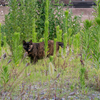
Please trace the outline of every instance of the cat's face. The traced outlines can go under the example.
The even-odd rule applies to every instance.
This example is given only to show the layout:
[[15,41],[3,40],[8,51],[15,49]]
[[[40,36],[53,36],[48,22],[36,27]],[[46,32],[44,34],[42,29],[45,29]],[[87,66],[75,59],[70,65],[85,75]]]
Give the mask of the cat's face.
[[30,52],[31,51],[33,47],[32,42],[32,40],[31,40],[28,42],[27,43],[24,39],[23,41],[23,48],[28,52]]

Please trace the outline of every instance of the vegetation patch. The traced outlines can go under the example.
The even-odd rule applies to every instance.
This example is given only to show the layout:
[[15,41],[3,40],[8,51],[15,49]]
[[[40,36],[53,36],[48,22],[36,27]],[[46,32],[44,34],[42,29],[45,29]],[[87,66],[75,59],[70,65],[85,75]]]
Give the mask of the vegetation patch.
[[[40,0],[42,1],[33,0],[25,1],[21,0],[17,2],[14,0],[10,0],[9,5],[10,9],[9,14],[5,16],[5,25],[0,25],[0,83],[0,99],[8,99],[6,100],[12,99],[16,100],[20,99],[41,100],[74,100],[78,99],[85,100],[92,99],[96,100],[100,99],[100,60],[100,4],[98,0],[95,9],[95,16],[94,20],[87,20],[83,22],[83,27],[80,27],[81,17],[76,16],[72,19],[72,14],[67,8],[64,13],[62,9],[64,3],[60,4],[58,0],[52,3],[51,4],[51,0]],[[30,47],[34,47],[34,44],[41,44],[43,51],[43,55],[42,59],[37,59],[35,64],[32,62],[35,62],[34,56],[38,57],[35,52],[32,52],[32,57],[31,64],[28,56],[30,51]],[[23,44],[23,40],[28,41],[32,40],[29,48],[29,46],[25,49]],[[49,57],[47,57],[49,54],[51,49],[53,50]],[[56,44],[61,42],[61,47]],[[40,54],[39,50],[41,50],[41,47],[38,51],[38,54]],[[49,43],[48,40],[52,42],[53,43]],[[52,44],[52,47],[49,46]],[[57,5],[56,7],[53,5]]]

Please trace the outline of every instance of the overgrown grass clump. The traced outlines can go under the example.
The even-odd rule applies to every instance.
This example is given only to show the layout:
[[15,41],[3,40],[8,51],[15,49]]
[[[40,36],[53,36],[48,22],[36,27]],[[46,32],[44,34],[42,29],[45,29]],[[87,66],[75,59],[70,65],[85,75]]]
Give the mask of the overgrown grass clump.
[[[42,1],[33,0],[25,1],[21,0],[17,2],[14,0],[10,0],[9,4],[10,8],[10,13],[5,16],[5,25],[0,25],[0,44],[4,43],[0,47],[0,91],[1,99],[28,99],[30,98],[39,100],[46,99],[58,98],[60,99],[64,98],[65,100],[69,99],[69,95],[76,95],[70,99],[74,99],[78,92],[82,95],[89,95],[96,90],[100,90],[100,53],[100,13],[99,15],[100,9],[100,4],[98,4],[97,9],[97,14],[96,18],[92,21],[88,20],[84,21],[83,27],[79,26],[81,21],[77,15],[72,20],[72,13],[67,10],[66,9],[65,14],[62,10],[63,5],[56,1],[52,4],[50,0],[40,0]],[[32,39],[34,43],[41,41],[45,41],[45,53],[47,56],[48,44],[48,40],[54,40],[54,55],[48,58],[45,55],[44,59],[38,60],[37,64],[31,64],[28,56],[24,52],[22,45],[23,38],[28,40]],[[56,53],[56,41],[64,43],[64,47],[60,48],[58,53]],[[88,97],[83,97],[79,97],[79,99],[88,99]],[[55,7],[55,3],[60,6]],[[1,29],[5,26],[4,30]]]

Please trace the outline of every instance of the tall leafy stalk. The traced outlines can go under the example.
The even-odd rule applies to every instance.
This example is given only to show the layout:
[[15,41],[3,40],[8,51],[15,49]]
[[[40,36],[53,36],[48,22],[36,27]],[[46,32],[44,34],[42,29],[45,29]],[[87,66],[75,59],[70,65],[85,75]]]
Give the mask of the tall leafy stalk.
[[86,19],[84,23],[85,31],[82,35],[83,46],[82,44],[83,48],[84,58],[85,59],[89,58],[87,57],[90,56],[90,47],[91,39],[90,41],[91,33],[89,30],[92,24],[92,21],[87,20]]
[[97,64],[96,62],[97,68],[98,70],[100,67],[100,4],[99,2],[98,11],[98,15],[96,19],[95,19],[98,25],[97,37],[96,44],[97,48],[96,46],[96,57],[95,55],[96,59]]
[[65,33],[67,33],[68,21],[68,13],[69,13],[66,9],[65,14]]
[[71,38],[72,32],[72,28],[68,28],[67,39],[68,44],[71,45],[70,42],[71,44]]
[[85,76],[84,78],[85,74],[85,70],[86,71],[85,67],[81,67],[80,72],[80,80],[81,88],[84,89],[85,85]]
[[33,26],[32,33],[33,37],[32,35],[33,42],[37,42],[36,35],[37,37],[37,33],[35,31],[35,18],[33,18]]
[[56,46],[57,38],[54,38],[54,58],[56,55]]
[[48,31],[49,23],[49,18],[48,20],[49,12],[48,14],[49,6],[49,0],[46,0],[45,11],[45,28],[44,37],[45,49],[45,57],[47,55],[48,47],[48,35],[49,29]]
[[[10,0],[9,3],[8,7],[9,6],[10,7],[9,12],[9,14],[5,16],[5,33],[7,38],[7,42],[10,46],[12,48],[12,40],[13,42],[12,37],[13,37],[15,32],[19,32],[21,37],[21,39],[20,44],[22,41],[22,40],[27,38],[32,37],[33,21],[37,14],[35,13],[36,11],[36,7],[37,9],[35,2],[36,4],[36,0],[28,0],[30,1],[24,0]],[[12,51],[12,49],[10,50]],[[21,34],[22,33],[24,34]]]
[[75,54],[76,53],[80,53],[80,42],[81,44],[80,37],[80,33],[76,33],[78,34],[74,35],[73,40],[73,45]]
[[64,52],[64,56],[66,54],[66,50],[67,42],[67,35],[68,34],[64,33],[63,37],[64,49],[63,47]]
[[50,56],[49,68],[49,72],[51,76],[54,74],[54,66],[52,62],[53,62],[53,56]]
[[22,46],[20,44],[20,33],[15,32],[13,38],[12,36],[13,40],[13,49],[12,47],[13,51],[13,59],[15,64],[18,64],[20,59],[22,55]]
[[0,57],[2,53],[1,50],[1,35],[2,37],[1,30],[1,22],[0,25]]
[[[6,66],[2,66],[2,70],[1,77],[0,77],[2,81],[1,82],[4,86],[5,86],[5,85],[9,80],[9,75],[8,66],[4,65]],[[3,82],[4,83],[2,83],[2,82]]]
[[62,30],[59,29],[59,24],[56,28],[56,32],[57,40],[58,42],[62,42]]
[[6,41],[6,36],[3,37],[4,45],[4,49],[7,54],[7,50]]
[[67,41],[68,37],[67,33],[68,34],[67,32],[68,22],[68,11],[66,9],[65,13],[64,26],[64,32],[63,39],[64,47],[63,52],[64,50],[64,56],[66,53],[66,48],[68,41],[67,43],[68,39]]
[[59,26],[60,25],[56,26],[56,31],[57,41],[59,41]]

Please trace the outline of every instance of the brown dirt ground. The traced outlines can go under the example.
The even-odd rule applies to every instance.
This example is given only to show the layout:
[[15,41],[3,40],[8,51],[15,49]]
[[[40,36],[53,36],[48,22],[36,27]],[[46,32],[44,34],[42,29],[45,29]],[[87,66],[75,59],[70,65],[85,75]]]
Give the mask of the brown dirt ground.
[[[95,17],[91,14],[95,11],[94,10],[93,8],[69,8],[71,11],[72,9],[73,15],[81,15],[83,12],[82,21],[84,21],[86,19],[90,19],[90,20],[94,18]],[[0,7],[0,23],[4,24],[5,18],[4,16],[6,16],[4,15],[9,13],[9,7],[1,6]],[[66,10],[66,7],[62,8],[65,10]]]
[[9,13],[9,7],[1,6],[0,7],[0,23],[4,24],[5,19],[5,15]]
[[92,20],[94,18],[93,13],[95,10],[92,8],[70,8],[72,11],[74,16],[75,15],[81,15],[82,13],[82,21],[86,20],[87,19]]

